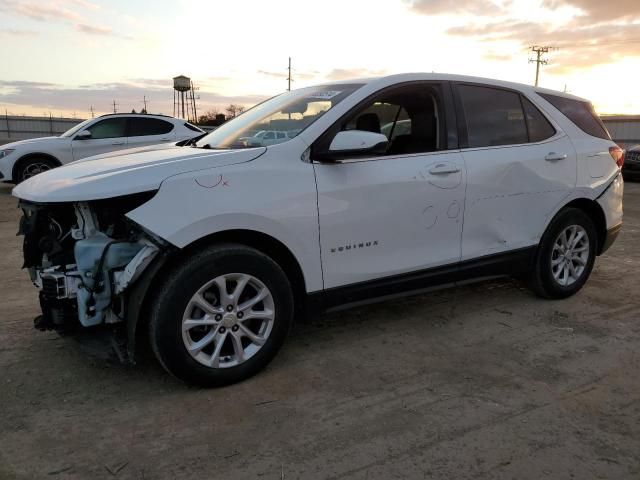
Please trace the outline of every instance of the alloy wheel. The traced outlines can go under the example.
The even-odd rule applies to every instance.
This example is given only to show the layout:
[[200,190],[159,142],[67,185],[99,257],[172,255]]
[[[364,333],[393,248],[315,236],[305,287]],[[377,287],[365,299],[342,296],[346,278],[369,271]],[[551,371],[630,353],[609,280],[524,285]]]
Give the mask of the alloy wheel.
[[275,309],[273,297],[268,288],[258,279],[250,275],[241,273],[229,273],[217,277],[203,285],[190,299],[184,312],[182,320],[182,336],[185,347],[190,355],[201,364],[211,368],[226,368],[240,365],[256,354],[266,342],[272,330],[275,317]]
[[569,225],[559,234],[554,243],[551,258],[551,267],[553,276],[557,283],[562,286],[570,286],[579,280],[583,274],[587,265],[590,253],[589,238],[585,229],[579,225]]

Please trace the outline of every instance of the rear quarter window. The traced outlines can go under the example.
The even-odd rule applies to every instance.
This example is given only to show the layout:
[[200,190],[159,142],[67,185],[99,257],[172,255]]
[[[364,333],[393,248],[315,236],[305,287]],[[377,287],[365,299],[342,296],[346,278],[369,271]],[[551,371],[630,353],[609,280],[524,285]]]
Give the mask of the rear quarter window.
[[195,132],[204,133],[204,131],[198,127],[187,122],[183,124],[186,128]]
[[526,97],[522,97],[522,102],[526,118],[529,135],[529,142],[537,142],[542,141],[551,137],[557,133],[555,129],[543,114]]
[[600,119],[595,112],[591,103],[564,97],[543,93],[537,93],[543,98],[550,103],[584,132],[595,137],[611,140],[610,134]]

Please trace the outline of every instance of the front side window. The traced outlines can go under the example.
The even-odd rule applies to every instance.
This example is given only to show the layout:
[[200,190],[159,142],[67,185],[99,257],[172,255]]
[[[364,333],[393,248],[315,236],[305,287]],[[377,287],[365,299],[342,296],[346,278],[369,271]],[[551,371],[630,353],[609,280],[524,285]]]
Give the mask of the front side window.
[[65,132],[60,136],[63,137],[70,137],[83,130],[84,130],[87,125],[95,121],[93,120],[95,119],[88,119],[76,125]]
[[527,128],[520,100],[520,95],[514,92],[490,87],[466,85],[459,85],[458,90],[465,115],[468,139],[468,147],[473,148],[528,143]]
[[174,127],[172,123],[159,119],[154,118],[132,117],[129,120],[129,131],[128,136],[131,137],[143,136],[160,135],[166,134],[172,131]]
[[396,88],[382,93],[366,102],[352,114],[340,123],[338,131],[353,130],[358,130],[384,134],[388,140],[387,150],[383,155],[394,155],[424,153],[445,149],[444,142],[441,135],[444,130],[441,97],[438,85],[415,84]]
[[91,133],[91,139],[101,139],[112,138],[125,137],[127,119],[123,117],[113,118],[102,120],[87,128]]
[[611,138],[605,126],[595,112],[591,103],[549,94],[539,93],[539,95],[549,102],[570,120],[579,128],[586,133],[599,138],[610,140]]
[[[360,88],[363,84],[332,84],[305,88],[290,91],[272,98],[256,106],[224,124],[198,141],[195,146],[202,148],[226,149],[231,148],[244,148],[264,145],[262,141],[268,141],[269,145],[287,141],[295,136],[318,119],[325,113]],[[278,139],[275,134],[276,130],[283,133]],[[261,131],[266,131],[264,135],[254,134]]]

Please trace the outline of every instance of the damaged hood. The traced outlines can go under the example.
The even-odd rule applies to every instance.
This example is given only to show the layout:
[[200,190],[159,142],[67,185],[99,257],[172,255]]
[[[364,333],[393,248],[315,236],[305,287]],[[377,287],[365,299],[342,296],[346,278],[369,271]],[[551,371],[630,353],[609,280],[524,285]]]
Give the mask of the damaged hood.
[[134,153],[124,151],[87,158],[37,175],[25,181],[14,188],[12,194],[18,198],[33,202],[46,203],[97,200],[158,189],[163,180],[171,176],[191,171],[201,170],[250,161],[258,157],[266,151],[266,147],[230,150],[212,150],[166,145],[162,148],[142,148]]

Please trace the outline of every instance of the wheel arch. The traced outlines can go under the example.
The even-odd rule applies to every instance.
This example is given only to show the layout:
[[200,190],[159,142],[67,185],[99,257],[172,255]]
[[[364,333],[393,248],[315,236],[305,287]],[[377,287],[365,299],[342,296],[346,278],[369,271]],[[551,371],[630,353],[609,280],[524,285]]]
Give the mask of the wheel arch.
[[306,294],[306,285],[302,269],[300,263],[293,253],[284,243],[272,236],[265,233],[254,230],[246,229],[232,229],[216,232],[196,240],[182,248],[181,253],[186,256],[203,247],[218,243],[235,243],[247,246],[255,249],[268,256],[281,266],[290,281],[295,296],[298,288],[301,294]]
[[25,154],[15,161],[12,170],[12,180],[15,181],[17,177],[19,171],[25,163],[31,159],[36,158],[43,158],[48,160],[54,163],[56,167],[63,165],[56,157],[50,154],[42,152],[31,152],[26,154]]
[[[596,228],[597,236],[597,249],[596,254],[601,255],[607,232],[606,222],[606,218],[601,206],[597,201],[586,198],[578,198],[569,202],[556,212],[553,218],[563,211],[568,208],[575,208],[581,210],[591,218]],[[553,219],[547,224],[550,225]]]
[[196,240],[180,249],[174,247],[166,252],[149,267],[149,271],[145,271],[141,279],[133,285],[128,297],[127,320],[128,352],[131,360],[135,360],[137,345],[142,339],[148,322],[149,302],[156,287],[161,283],[164,276],[178,263],[190,255],[205,247],[222,243],[234,243],[253,248],[268,256],[280,265],[290,282],[294,298],[294,315],[305,315],[306,285],[301,265],[289,248],[279,240],[267,234],[255,230],[237,229],[216,232]]

